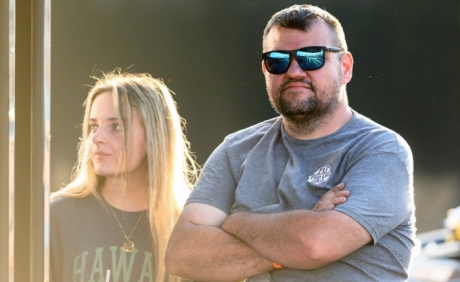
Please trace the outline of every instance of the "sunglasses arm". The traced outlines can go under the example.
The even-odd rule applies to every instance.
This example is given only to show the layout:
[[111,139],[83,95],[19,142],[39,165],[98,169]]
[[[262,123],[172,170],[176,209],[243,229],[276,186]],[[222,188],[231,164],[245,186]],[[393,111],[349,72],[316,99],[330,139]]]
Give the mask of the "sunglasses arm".
[[343,48],[337,47],[325,47],[324,49],[327,51],[338,52],[343,51]]

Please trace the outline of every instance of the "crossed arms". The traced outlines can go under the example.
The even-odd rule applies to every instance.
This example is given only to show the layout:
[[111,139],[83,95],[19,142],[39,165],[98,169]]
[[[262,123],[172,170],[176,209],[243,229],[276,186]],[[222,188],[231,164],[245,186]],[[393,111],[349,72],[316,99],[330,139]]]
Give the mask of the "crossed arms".
[[186,205],[172,233],[166,253],[166,269],[172,274],[194,280],[203,281],[232,281],[239,280],[265,272],[273,270],[273,261],[288,268],[305,269],[313,269],[337,260],[356,250],[371,241],[371,237],[367,230],[350,217],[340,212],[332,210],[334,206],[343,202],[350,192],[342,190],[343,184],[335,187],[323,196],[312,211],[306,210],[298,210],[269,214],[246,212],[240,212],[229,215],[218,209],[205,204],[193,203]]

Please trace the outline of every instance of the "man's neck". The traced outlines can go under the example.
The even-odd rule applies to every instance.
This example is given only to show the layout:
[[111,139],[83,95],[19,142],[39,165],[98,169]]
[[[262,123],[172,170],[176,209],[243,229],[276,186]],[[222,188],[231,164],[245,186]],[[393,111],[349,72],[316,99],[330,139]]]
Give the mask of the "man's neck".
[[308,123],[302,124],[290,123],[287,119],[283,118],[283,122],[285,130],[290,136],[296,139],[301,140],[311,140],[320,138],[331,134],[337,131],[351,120],[353,113],[351,109],[349,108],[347,103],[343,101],[336,110],[333,114],[326,116],[320,120],[316,121],[315,125]]

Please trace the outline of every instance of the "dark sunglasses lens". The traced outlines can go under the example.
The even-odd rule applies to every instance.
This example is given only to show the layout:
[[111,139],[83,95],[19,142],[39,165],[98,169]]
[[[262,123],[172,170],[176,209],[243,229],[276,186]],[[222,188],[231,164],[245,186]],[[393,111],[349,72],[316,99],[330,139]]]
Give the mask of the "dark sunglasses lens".
[[266,55],[265,58],[265,65],[268,71],[269,72],[273,74],[281,74],[286,72],[289,67],[290,59],[290,55],[285,53],[278,52],[274,51],[276,52],[271,52]]
[[314,48],[307,48],[300,50],[296,52],[296,57],[300,67],[304,70],[308,71],[309,70],[315,70],[321,68],[324,64],[324,52],[325,51],[320,48],[316,48],[312,47]]

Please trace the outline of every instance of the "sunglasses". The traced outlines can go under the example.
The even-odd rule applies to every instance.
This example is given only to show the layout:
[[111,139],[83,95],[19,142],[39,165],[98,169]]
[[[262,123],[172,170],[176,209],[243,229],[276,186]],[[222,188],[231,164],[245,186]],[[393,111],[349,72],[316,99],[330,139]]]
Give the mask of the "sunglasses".
[[343,49],[338,47],[314,46],[310,46],[294,50],[276,50],[267,52],[262,54],[262,56],[265,65],[268,72],[272,74],[282,74],[287,72],[291,63],[292,57],[295,57],[300,67],[305,71],[310,71],[319,69],[324,66],[325,60],[325,51],[338,52],[343,51]]

